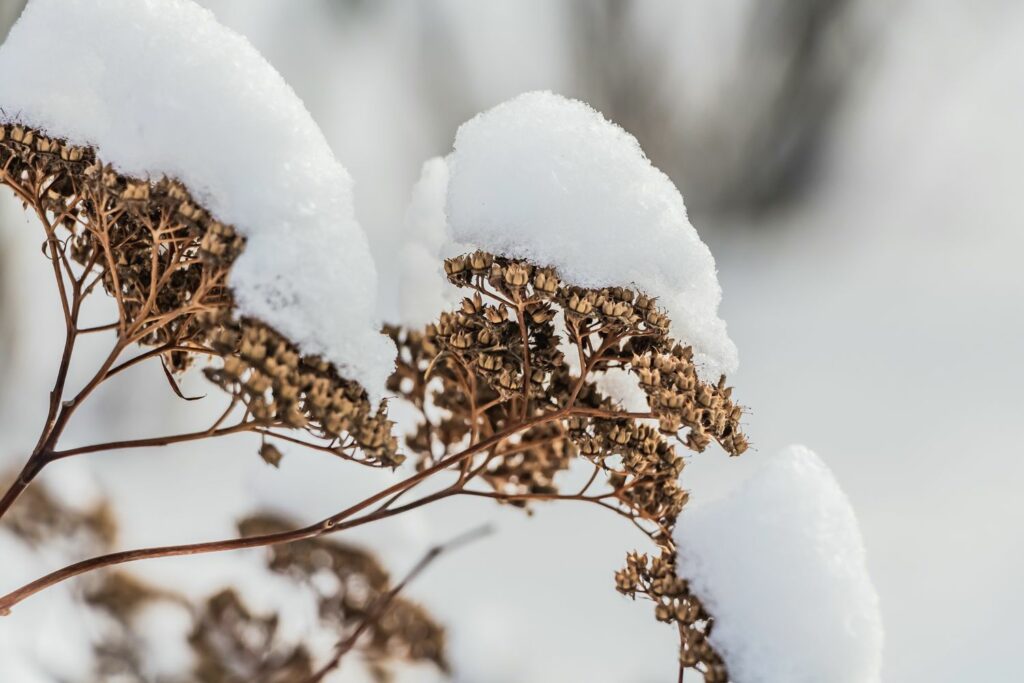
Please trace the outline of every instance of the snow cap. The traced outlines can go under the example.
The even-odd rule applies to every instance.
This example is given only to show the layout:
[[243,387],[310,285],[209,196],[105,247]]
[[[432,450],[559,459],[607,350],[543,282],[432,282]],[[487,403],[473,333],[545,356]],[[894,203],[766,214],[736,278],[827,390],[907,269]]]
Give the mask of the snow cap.
[[822,459],[803,446],[792,446],[768,460],[754,476],[725,497],[702,506],[693,504],[683,512],[675,534],[679,550],[679,569],[715,619],[710,641],[722,655],[735,683],[875,683],[879,682],[883,633],[877,594],[867,572],[863,542],[853,508]]
[[633,286],[656,298],[672,320],[671,334],[692,347],[703,378],[717,381],[718,374],[734,372],[738,364],[737,351],[718,312],[721,292],[712,255],[689,221],[681,194],[669,178],[651,164],[634,137],[584,103],[547,92],[530,92],[505,102],[463,124],[457,132],[453,152],[448,158],[450,177],[447,187],[446,210],[450,244],[445,256],[468,246],[556,268],[564,280],[580,287]]
[[333,154],[320,130],[294,91],[246,39],[218,23],[213,14],[189,0],[31,0],[0,50],[0,120],[30,126],[78,145],[95,147],[98,158],[126,175],[154,179],[163,176],[179,179],[218,221],[233,226],[246,240],[246,247],[232,268],[230,283],[241,314],[262,320],[293,341],[304,353],[320,355],[335,364],[343,376],[359,381],[377,401],[394,364],[395,348],[382,333],[376,315],[377,277],[367,238],[354,216],[351,177]]

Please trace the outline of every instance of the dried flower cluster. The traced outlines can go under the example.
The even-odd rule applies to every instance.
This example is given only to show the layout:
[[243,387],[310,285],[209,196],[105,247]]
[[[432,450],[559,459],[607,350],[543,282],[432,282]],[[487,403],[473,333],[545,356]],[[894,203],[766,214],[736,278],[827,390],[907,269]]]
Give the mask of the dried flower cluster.
[[358,383],[341,377],[334,366],[320,358],[300,355],[292,343],[269,327],[249,319],[234,319],[228,312],[221,312],[211,324],[215,330],[210,345],[224,360],[222,366],[204,369],[206,376],[242,403],[255,421],[265,426],[282,425],[294,429],[303,429],[318,438],[329,442],[328,449],[342,455],[356,454],[359,461],[369,465],[396,467],[405,459],[397,450],[397,440],[392,434],[392,422],[388,419],[385,404],[373,411],[363,388]]
[[[608,507],[638,524],[662,551],[654,560],[632,553],[616,579],[619,590],[632,597],[640,594],[654,601],[657,619],[678,624],[681,637],[681,664],[701,670],[712,681],[726,680],[724,665],[706,639],[711,619],[676,574],[672,529],[689,496],[678,481],[685,462],[672,443],[699,453],[713,440],[734,456],[743,453],[749,446],[738,425],[742,414],[723,378],[715,385],[699,380],[690,350],[668,337],[669,321],[651,298],[626,288],[587,289],[564,284],[554,270],[478,251],[445,261],[445,269],[451,283],[473,291],[456,311],[442,314],[438,322],[421,331],[390,330],[400,350],[399,365],[390,386],[420,410],[421,420],[406,442],[418,454],[420,469],[429,467],[459,448],[494,436],[514,432],[475,458],[461,462],[462,480],[482,479],[492,490],[469,492],[524,506],[531,500],[584,500]],[[628,413],[597,388],[600,373],[623,370],[633,373],[648,399],[649,413]],[[593,476],[581,491],[562,493],[556,478],[578,456],[593,464]],[[602,492],[592,493],[600,477]]]
[[319,357],[304,356],[292,342],[261,321],[236,316],[229,281],[231,265],[246,246],[234,228],[217,221],[175,180],[142,181],[124,177],[98,160],[91,149],[71,146],[23,126],[0,125],[0,182],[11,187],[26,206],[34,209],[46,229],[47,251],[70,284],[62,283],[62,292],[72,294],[65,313],[76,322],[79,303],[99,285],[117,301],[118,321],[108,327],[117,331],[119,352],[137,343],[150,346],[169,371],[182,372],[198,357],[223,358],[223,364],[207,368],[207,375],[243,406],[254,427],[302,429],[347,457],[361,451],[363,463],[393,467],[401,462],[385,411],[373,408],[361,386],[340,376],[334,367]]
[[729,679],[724,661],[708,640],[714,619],[709,615],[700,601],[690,590],[686,580],[678,576],[674,550],[653,557],[634,552],[628,554],[625,567],[615,574],[616,590],[632,598],[642,595],[655,602],[655,616],[660,622],[678,624],[680,636],[680,663],[682,667],[699,669],[703,674],[705,683],[726,683]]

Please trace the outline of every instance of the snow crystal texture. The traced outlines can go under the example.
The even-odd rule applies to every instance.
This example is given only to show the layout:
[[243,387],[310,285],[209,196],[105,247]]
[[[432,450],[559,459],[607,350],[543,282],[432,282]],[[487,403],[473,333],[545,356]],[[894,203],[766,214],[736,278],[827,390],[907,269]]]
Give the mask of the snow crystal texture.
[[546,92],[533,92],[519,96],[473,118],[459,128],[449,161],[450,173],[446,209],[451,241],[557,268],[564,280],[583,287],[634,286],[657,298],[672,319],[672,334],[692,347],[705,379],[736,370],[737,352],[718,313],[721,292],[712,255],[689,221],[681,194],[668,177],[650,163],[634,137],[584,103]]
[[680,574],[688,579],[715,619],[711,642],[721,651],[735,683],[874,683],[879,682],[883,634],[877,594],[867,573],[863,543],[853,509],[826,465],[808,448],[794,445],[769,460],[756,475],[722,499],[684,511],[677,532]]
[[351,178],[332,153],[321,132],[296,94],[246,39],[219,24],[211,13],[188,0],[32,0],[0,49],[0,116],[97,149],[98,156],[126,175],[148,177],[170,176],[181,180],[218,220],[232,225],[248,239],[246,249],[233,268],[230,282],[242,314],[263,320],[296,342],[304,352],[324,356],[379,398],[394,364],[394,347],[380,332],[376,314],[376,274],[365,234],[354,217]]

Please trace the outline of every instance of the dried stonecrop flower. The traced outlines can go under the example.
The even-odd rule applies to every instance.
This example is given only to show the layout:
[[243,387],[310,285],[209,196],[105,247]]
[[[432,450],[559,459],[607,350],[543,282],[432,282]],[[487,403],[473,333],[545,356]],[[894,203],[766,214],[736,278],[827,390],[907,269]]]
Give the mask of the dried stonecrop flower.
[[118,353],[137,343],[152,348],[151,356],[159,356],[176,391],[171,372],[182,372],[199,356],[223,360],[204,369],[209,378],[232,396],[232,406],[242,406],[250,430],[301,429],[316,439],[322,449],[375,466],[396,466],[402,462],[384,406],[373,408],[363,387],[341,376],[335,367],[320,357],[304,355],[295,344],[263,321],[237,315],[229,282],[232,265],[245,248],[245,241],[233,227],[216,221],[176,180],[164,178],[152,182],[123,176],[97,158],[93,149],[73,146],[21,125],[0,125],[0,183],[10,186],[26,206],[33,209],[46,229],[46,253],[52,257],[59,278],[66,273],[69,284],[60,286],[71,322],[76,324],[81,301],[99,286],[116,300],[118,321],[106,327],[116,331]]
[[[702,670],[709,681],[727,680],[723,662],[706,639],[712,621],[684,581],[676,577],[672,531],[689,495],[678,482],[685,463],[677,446],[701,453],[713,440],[731,455],[741,455],[749,445],[739,426],[742,413],[723,377],[714,385],[700,380],[691,349],[675,342],[668,334],[670,321],[652,298],[623,287],[589,289],[565,284],[555,270],[479,251],[445,261],[449,281],[472,292],[455,311],[442,313],[437,323],[418,331],[388,329],[399,350],[398,367],[388,387],[411,403],[421,414],[415,431],[407,436],[407,446],[418,455],[420,470],[432,467],[457,450],[488,441],[478,456],[458,462],[463,486],[478,478],[491,489],[466,491],[524,507],[532,500],[579,500],[600,504],[635,522],[661,551],[653,560],[631,553],[617,579],[619,590],[632,597],[641,595],[654,601],[657,619],[678,624],[681,639],[680,664]],[[603,394],[597,381],[605,372],[631,372],[647,400],[646,412],[630,412],[620,407],[617,398]],[[583,489],[565,493],[557,478],[578,457],[590,462],[594,472]]]
[[680,664],[684,667],[697,669],[702,672],[706,683],[726,683],[729,679],[724,661],[708,640],[713,624],[713,618],[708,614],[700,600],[689,590],[688,582],[677,574],[675,548],[668,544],[658,556],[651,557],[634,552],[628,554],[626,566],[615,574],[616,590],[632,599],[641,594],[655,603],[655,616],[658,621],[677,624],[680,635]]

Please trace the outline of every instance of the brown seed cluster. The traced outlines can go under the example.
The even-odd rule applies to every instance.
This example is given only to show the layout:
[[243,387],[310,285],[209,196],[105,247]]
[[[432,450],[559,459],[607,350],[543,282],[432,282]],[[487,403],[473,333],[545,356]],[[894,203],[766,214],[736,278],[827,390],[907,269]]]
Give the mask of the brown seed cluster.
[[437,324],[435,337],[442,349],[452,354],[476,377],[482,378],[499,397],[508,398],[519,396],[525,400],[550,401],[552,395],[547,390],[553,375],[563,364],[553,323],[555,312],[552,299],[559,285],[553,270],[536,268],[524,263],[497,258],[483,252],[475,252],[467,256],[446,260],[445,269],[454,284],[478,289],[472,297],[464,299],[458,311],[442,314]]
[[[91,149],[74,147],[19,126],[0,126],[0,181],[10,186],[26,205],[35,209],[47,228],[47,250],[57,249],[66,267],[73,261],[96,278],[89,280],[91,287],[100,285],[117,301],[121,332],[131,342],[176,348],[204,344],[207,331],[198,318],[205,312],[230,308],[231,298],[226,283],[229,268],[245,244],[230,227],[220,224],[193,203],[183,185],[166,178],[153,183],[124,177],[97,160]],[[185,369],[193,355],[180,351],[166,353],[165,360],[173,370]]]
[[583,455],[605,472],[616,497],[637,517],[668,527],[672,525],[688,499],[688,493],[679,485],[679,478],[684,466],[684,460],[655,428],[636,420],[595,418],[572,418],[569,422],[569,433]]
[[634,599],[639,593],[655,602],[655,616],[659,621],[676,624],[680,632],[680,661],[683,666],[700,670],[706,683],[727,683],[728,675],[724,662],[708,640],[714,622],[697,597],[690,592],[687,581],[678,576],[674,552],[663,551],[661,555],[652,557],[634,552],[627,555],[626,567],[615,574],[616,590]]
[[232,265],[246,245],[233,228],[217,221],[193,199],[184,186],[169,178],[152,182],[125,177],[99,161],[91,149],[71,146],[21,126],[3,124],[0,128],[0,183],[10,186],[26,205],[35,209],[47,230],[47,254],[56,254],[67,269],[76,263],[82,275],[83,296],[100,286],[117,302],[119,341],[126,346],[137,343],[158,348],[169,371],[182,372],[200,355],[224,360],[207,371],[207,376],[246,406],[253,418],[268,427],[303,429],[347,454],[359,449],[366,464],[394,466],[401,462],[385,411],[373,408],[361,386],[340,376],[336,369],[319,357],[303,356],[292,342],[261,321],[236,316],[228,279]]
[[364,464],[393,467],[400,465],[405,458],[397,450],[397,442],[384,403],[373,411],[364,389],[357,383],[342,377],[333,365],[318,357],[300,355],[292,343],[268,326],[246,318],[238,319],[224,311],[204,320],[212,331],[210,345],[224,359],[221,367],[211,367],[203,370],[208,378],[243,404],[253,419],[268,426],[282,425],[294,429],[301,429],[330,444],[330,448],[340,455],[351,456]]
[[[411,402],[421,413],[421,420],[406,442],[424,467],[469,444],[512,430],[516,432],[471,462],[461,463],[464,478],[471,475],[486,482],[500,501],[526,506],[528,500],[592,500],[613,508],[642,527],[662,552],[654,560],[632,553],[617,580],[621,591],[653,599],[657,618],[678,624],[683,664],[701,669],[715,681],[727,680],[723,664],[706,640],[709,618],[682,579],[676,578],[672,531],[689,495],[679,482],[685,462],[675,446],[701,453],[713,440],[734,456],[749,447],[739,425],[742,413],[724,379],[712,385],[699,379],[691,350],[669,337],[670,321],[654,299],[625,287],[590,289],[565,284],[555,270],[478,251],[445,261],[445,270],[451,282],[472,292],[456,310],[441,314],[438,322],[420,331],[389,329],[400,351],[398,366],[389,388]],[[633,374],[647,398],[648,413],[628,413],[597,388],[601,373],[623,370]],[[582,491],[562,492],[558,477],[578,456],[593,464],[594,476]],[[598,478],[603,492],[591,493]]]
[[736,428],[742,416],[742,409],[731,401],[732,388],[726,386],[724,375],[716,385],[703,384],[697,376],[690,348],[676,345],[667,351],[653,352],[642,356],[636,355],[631,359],[630,368],[638,376],[641,386],[647,395],[653,412],[657,415],[660,430],[667,434],[676,434],[683,428],[687,428],[686,447],[701,453],[714,438],[730,455],[740,455],[748,449],[746,437]]

